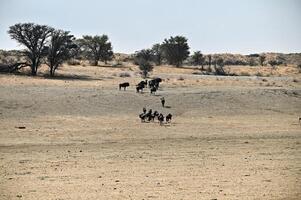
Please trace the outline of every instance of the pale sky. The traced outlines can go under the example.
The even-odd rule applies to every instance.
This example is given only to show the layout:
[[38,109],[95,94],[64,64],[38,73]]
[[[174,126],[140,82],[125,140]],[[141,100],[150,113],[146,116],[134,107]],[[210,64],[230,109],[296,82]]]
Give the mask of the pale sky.
[[245,54],[267,52],[301,52],[301,0],[0,0],[0,49],[18,49],[23,48],[12,40],[7,33],[8,27],[17,23],[31,22],[49,25],[55,28],[67,30],[77,37],[84,35],[107,34],[111,40],[114,52],[132,53],[138,50],[151,47],[153,43],[158,43],[171,36],[181,35],[187,37],[191,51],[199,50],[205,53],[240,53]]

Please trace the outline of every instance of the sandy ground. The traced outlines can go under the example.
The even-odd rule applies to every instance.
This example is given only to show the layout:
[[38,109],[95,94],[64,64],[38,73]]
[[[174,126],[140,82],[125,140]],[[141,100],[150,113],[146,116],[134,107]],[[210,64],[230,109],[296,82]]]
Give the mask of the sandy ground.
[[[59,72],[59,78],[32,77],[21,75],[0,75],[0,199],[41,199],[45,200],[90,199],[222,199],[301,199],[301,124],[297,121],[301,114],[301,78],[293,68],[277,70],[283,76],[257,77],[253,76],[231,77],[222,77],[193,75],[194,69],[176,69],[168,67],[156,68],[152,75],[162,77],[164,81],[156,95],[150,95],[147,88],[143,94],[136,94],[134,86],[141,80],[135,66],[117,68],[81,66],[65,66]],[[171,124],[161,126],[157,123],[141,123],[138,116],[143,106],[157,110],[165,114],[172,113],[174,117]],[[116,86],[124,80],[130,82],[131,86],[127,91],[119,91]],[[160,99],[164,95],[167,108],[161,108]],[[120,78],[118,74],[127,72],[132,77]],[[253,68],[247,71],[252,74]]]

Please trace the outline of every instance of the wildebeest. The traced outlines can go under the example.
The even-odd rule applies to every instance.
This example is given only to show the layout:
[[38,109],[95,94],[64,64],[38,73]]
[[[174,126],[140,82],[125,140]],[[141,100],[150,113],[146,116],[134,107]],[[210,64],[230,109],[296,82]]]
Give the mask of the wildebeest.
[[119,85],[119,90],[121,90],[121,88],[124,88],[125,91],[127,86],[128,87],[131,85],[127,82],[125,82],[120,84]]
[[137,84],[136,88],[137,94],[140,90],[142,92],[144,88],[145,88],[147,84],[147,79],[146,81],[142,81]]
[[150,92],[150,94],[155,93],[157,90],[157,88],[155,87],[151,87]]
[[156,111],[154,111],[154,112],[150,117],[150,121],[154,121],[156,117],[160,116],[158,115],[160,114]]
[[163,97],[159,100],[161,100],[162,107],[166,106],[165,105],[165,98]]
[[140,114],[139,117],[141,120],[141,122],[145,122],[146,120],[151,121],[153,118],[152,109],[150,109],[146,114],[143,108],[143,113]]
[[139,113],[139,117],[141,120],[141,122],[145,122],[146,116],[146,114],[145,113],[141,113],[140,115]]
[[172,118],[172,114],[169,113],[166,117],[166,122],[169,123],[170,123]]
[[148,82],[149,88],[155,87],[157,90],[159,87],[159,83],[163,81],[162,80],[161,78],[156,78],[154,79],[153,79]]
[[158,117],[158,118],[160,125],[162,125],[164,121],[164,117],[162,113],[160,113]]
[[144,87],[145,86],[137,85],[136,88],[136,89],[137,94],[140,90],[142,92]]

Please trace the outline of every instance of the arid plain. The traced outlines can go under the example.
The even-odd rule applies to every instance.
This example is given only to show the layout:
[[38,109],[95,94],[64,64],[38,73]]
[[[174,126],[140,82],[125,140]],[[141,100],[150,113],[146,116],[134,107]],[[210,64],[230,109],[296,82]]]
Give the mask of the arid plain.
[[[0,79],[0,199],[31,199],[56,200],[81,199],[185,199],[301,199],[301,125],[298,120],[301,115],[301,77],[294,67],[280,67],[276,69],[265,67],[233,67],[228,69],[236,71],[245,70],[252,76],[216,76],[196,75],[197,69],[162,66],[155,68],[152,77],[160,77],[164,79],[156,95],[150,95],[148,88],[141,94],[136,93],[134,85],[142,80],[135,66],[114,67],[72,66],[66,65],[59,70],[56,78],[1,74]],[[138,117],[144,107],[159,111],[164,114],[173,113],[172,124],[161,126],[157,123],[141,123]],[[118,84],[127,81],[132,85],[125,91],[118,91]],[[166,98],[166,108],[161,108],[160,97]],[[259,72],[274,75],[258,77],[253,75]],[[120,77],[120,73],[126,73],[131,77]]]

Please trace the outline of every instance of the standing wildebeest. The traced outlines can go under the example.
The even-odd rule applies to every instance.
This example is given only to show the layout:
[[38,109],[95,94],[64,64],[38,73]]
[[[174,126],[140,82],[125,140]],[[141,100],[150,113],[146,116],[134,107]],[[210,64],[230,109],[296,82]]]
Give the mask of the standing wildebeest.
[[141,120],[141,122],[145,122],[145,120],[151,121],[153,117],[151,116],[153,116],[152,111],[152,109],[150,109],[146,114],[143,109],[143,113],[140,114],[139,117]]
[[158,117],[158,118],[160,125],[162,125],[164,121],[164,117],[162,113],[160,113]]
[[155,112],[150,116],[150,121],[153,121],[154,123],[155,118],[159,116],[159,113],[157,111],[153,111]]
[[156,78],[154,79],[153,79],[149,81],[148,82],[149,88],[156,87],[157,90],[159,87],[159,83],[163,81],[162,80],[161,78]]
[[136,87],[136,91],[138,94],[140,90],[142,92],[144,87],[140,85],[137,85]]
[[120,84],[119,85],[119,90],[121,90],[121,88],[124,88],[125,91],[127,86],[128,87],[131,85],[127,82],[125,82]]
[[169,113],[166,117],[166,121],[167,123],[171,123],[172,116],[173,115]]
[[137,94],[140,90],[142,92],[145,87],[146,87],[147,83],[147,81],[142,81],[138,83],[136,87]]
[[145,113],[141,113],[140,115],[139,113],[139,117],[141,120],[141,122],[145,122],[146,116],[146,114]]
[[156,87],[152,87],[150,90],[150,94],[154,93],[158,90],[157,89]]
[[166,106],[165,105],[165,98],[163,97],[159,100],[161,100],[162,107]]

